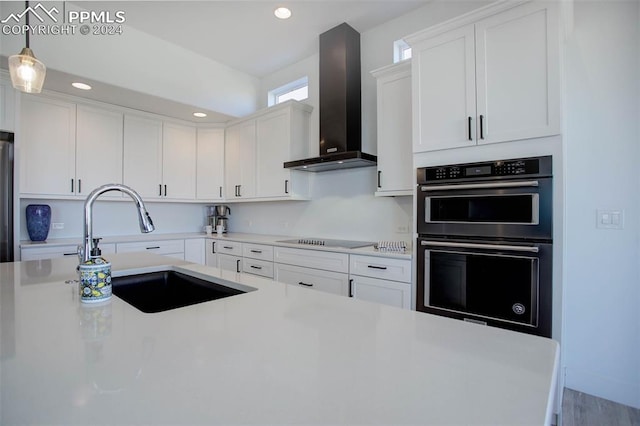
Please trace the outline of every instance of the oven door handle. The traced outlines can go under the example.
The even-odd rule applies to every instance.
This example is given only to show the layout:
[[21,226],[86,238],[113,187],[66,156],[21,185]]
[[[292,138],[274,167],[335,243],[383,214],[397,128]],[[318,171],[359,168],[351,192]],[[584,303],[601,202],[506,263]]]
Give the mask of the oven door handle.
[[421,241],[421,246],[432,246],[437,247],[458,248],[480,249],[499,250],[504,250],[522,252],[539,253],[539,248],[535,246],[523,246],[501,245],[474,243],[449,242],[437,241]]
[[530,181],[506,182],[485,183],[469,184],[434,185],[421,186],[420,189],[423,192],[433,191],[454,190],[479,189],[509,188],[526,187],[539,187],[539,181],[535,180]]

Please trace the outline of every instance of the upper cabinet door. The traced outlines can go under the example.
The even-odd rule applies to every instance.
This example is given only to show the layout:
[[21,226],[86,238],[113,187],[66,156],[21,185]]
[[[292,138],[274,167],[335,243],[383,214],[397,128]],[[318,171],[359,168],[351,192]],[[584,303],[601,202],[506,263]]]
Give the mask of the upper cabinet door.
[[509,10],[478,22],[476,28],[477,116],[482,118],[482,136],[477,143],[489,143],[546,136],[560,133],[560,104],[558,23],[554,5],[543,5],[532,3]]
[[214,128],[210,129],[197,129],[197,162],[196,197],[200,200],[219,200],[223,198],[224,173],[224,151],[225,133],[223,128]]
[[34,194],[64,196],[71,196],[75,194],[75,149],[76,105],[69,103],[37,96],[23,95],[21,103],[20,163],[20,194]]
[[475,78],[474,27],[471,25],[448,32],[427,40],[415,47],[417,51],[413,58],[413,74],[414,98],[413,105],[417,136],[414,140],[414,152],[469,146],[474,144],[474,135],[469,133],[470,123],[475,123]]
[[196,128],[165,122],[163,128],[163,194],[166,198],[173,199],[182,199],[193,200],[196,196]]
[[256,180],[256,120],[252,119],[228,127],[226,131],[225,148],[225,175],[226,199],[254,198],[255,194]]
[[290,160],[291,130],[291,115],[289,109],[284,109],[259,117],[257,121],[257,194],[261,197],[272,197],[285,196],[289,190],[290,170],[283,168],[283,163]]
[[[76,146],[76,164],[77,194],[86,196],[94,189],[102,185],[110,183],[122,183],[123,157],[123,114],[102,109],[79,105],[77,109]],[[123,197],[121,192],[110,192],[103,195],[107,197]]]
[[159,199],[162,195],[162,121],[138,116],[124,115],[124,155],[123,182],[135,190],[144,198]]
[[377,79],[377,134],[378,178],[376,196],[382,196],[411,195],[414,184],[414,174],[412,166],[412,147],[411,64],[409,60],[371,72]]

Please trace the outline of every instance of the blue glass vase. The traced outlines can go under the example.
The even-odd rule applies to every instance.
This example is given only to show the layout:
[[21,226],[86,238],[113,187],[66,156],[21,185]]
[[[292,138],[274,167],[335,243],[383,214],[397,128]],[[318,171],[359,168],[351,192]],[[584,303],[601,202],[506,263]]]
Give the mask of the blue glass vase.
[[51,217],[51,209],[49,205],[41,204],[31,204],[26,207],[27,230],[31,241],[45,241],[49,232]]

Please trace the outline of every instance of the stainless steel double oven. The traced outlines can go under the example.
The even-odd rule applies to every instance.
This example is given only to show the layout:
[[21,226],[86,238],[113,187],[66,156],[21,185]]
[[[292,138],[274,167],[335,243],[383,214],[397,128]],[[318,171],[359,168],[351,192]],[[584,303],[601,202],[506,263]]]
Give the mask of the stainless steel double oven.
[[417,287],[416,310],[551,337],[552,311],[552,160],[549,156],[466,164],[459,164],[417,169],[417,231]]

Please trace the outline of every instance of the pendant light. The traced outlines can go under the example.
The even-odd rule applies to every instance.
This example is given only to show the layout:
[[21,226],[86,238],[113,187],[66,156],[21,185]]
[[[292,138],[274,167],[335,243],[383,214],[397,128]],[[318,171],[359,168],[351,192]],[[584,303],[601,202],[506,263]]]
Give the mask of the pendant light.
[[[29,47],[29,30],[25,30],[26,40],[26,47],[22,49],[20,53],[9,57],[9,69],[13,86],[16,89],[28,93],[40,93],[43,85],[46,73],[46,66],[34,56],[33,52]],[[29,27],[29,1],[25,1],[26,26]]]

